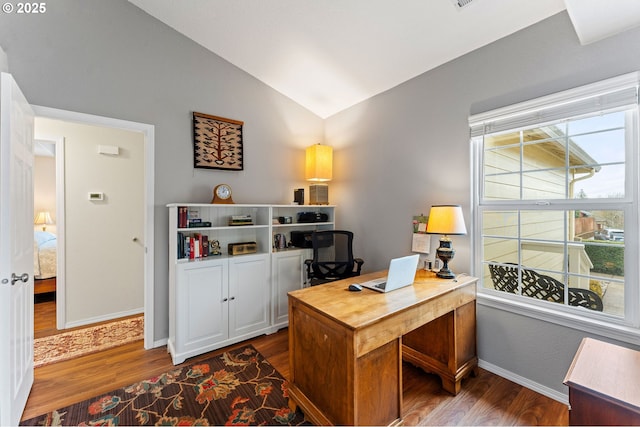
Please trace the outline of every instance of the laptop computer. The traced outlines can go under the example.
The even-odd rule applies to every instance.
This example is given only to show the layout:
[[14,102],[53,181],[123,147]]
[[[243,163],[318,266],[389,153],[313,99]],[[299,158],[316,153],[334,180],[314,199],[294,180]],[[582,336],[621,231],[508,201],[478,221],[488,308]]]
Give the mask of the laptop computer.
[[388,292],[413,284],[419,260],[419,254],[392,259],[390,263],[387,277],[371,280],[366,282],[360,283],[360,286],[380,292]]

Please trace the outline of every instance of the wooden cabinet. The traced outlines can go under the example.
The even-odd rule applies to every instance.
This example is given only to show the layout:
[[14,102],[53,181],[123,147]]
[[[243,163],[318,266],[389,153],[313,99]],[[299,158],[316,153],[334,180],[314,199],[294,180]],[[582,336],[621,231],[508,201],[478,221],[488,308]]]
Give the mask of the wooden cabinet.
[[569,420],[569,425],[640,425],[640,352],[589,338],[584,338],[580,345],[566,376],[564,382],[569,388],[569,401],[570,405]]
[[[169,204],[169,336],[168,345],[174,364],[181,363],[187,358],[266,333],[271,333],[288,325],[288,311],[287,292],[304,287],[304,259],[310,256],[310,249],[291,247],[291,231],[309,232],[319,229],[333,229],[334,206],[262,205]],[[229,243],[255,242],[255,252],[237,255],[229,255]],[[312,212],[322,214],[324,219],[318,222],[298,222],[299,212]],[[285,248],[274,247],[275,234],[285,236]],[[220,253],[214,256],[205,242],[218,242]]]

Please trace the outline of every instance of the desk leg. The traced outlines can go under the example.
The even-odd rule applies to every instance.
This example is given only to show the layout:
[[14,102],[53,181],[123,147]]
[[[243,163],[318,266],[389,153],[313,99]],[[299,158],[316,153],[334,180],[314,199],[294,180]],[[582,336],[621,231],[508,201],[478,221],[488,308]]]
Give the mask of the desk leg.
[[460,391],[461,380],[471,373],[477,374],[475,307],[475,301],[472,301],[411,332],[403,337],[403,360],[413,364],[429,372],[435,373],[441,377],[443,388],[454,395]]

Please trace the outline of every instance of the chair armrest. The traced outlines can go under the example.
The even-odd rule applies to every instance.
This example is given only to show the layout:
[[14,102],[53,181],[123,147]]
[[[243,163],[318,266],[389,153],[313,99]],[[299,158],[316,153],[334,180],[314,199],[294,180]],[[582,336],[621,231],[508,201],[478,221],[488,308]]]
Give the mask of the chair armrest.
[[364,260],[360,258],[355,258],[354,261],[356,265],[356,273],[359,275],[361,271],[362,266],[364,262]]

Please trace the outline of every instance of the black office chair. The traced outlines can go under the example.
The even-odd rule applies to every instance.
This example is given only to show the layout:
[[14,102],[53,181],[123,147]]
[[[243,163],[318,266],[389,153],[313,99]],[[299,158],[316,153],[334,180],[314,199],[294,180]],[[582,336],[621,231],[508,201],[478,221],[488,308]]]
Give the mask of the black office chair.
[[361,258],[354,258],[352,249],[353,233],[349,231],[339,230],[327,230],[323,231],[314,231],[311,236],[313,252],[313,259],[304,260],[307,267],[307,277],[311,286],[313,286],[350,277],[359,276],[364,262]]

